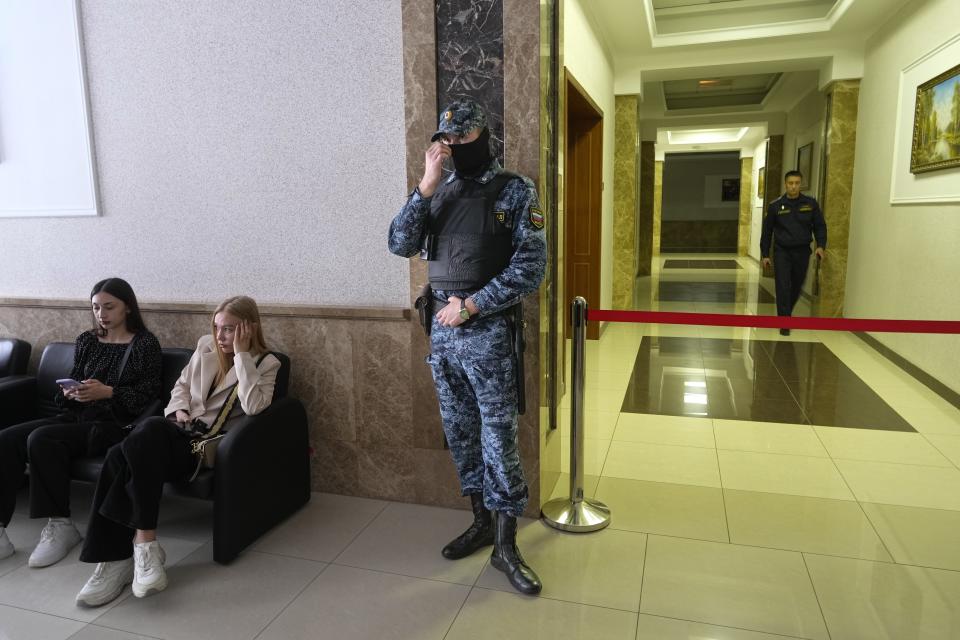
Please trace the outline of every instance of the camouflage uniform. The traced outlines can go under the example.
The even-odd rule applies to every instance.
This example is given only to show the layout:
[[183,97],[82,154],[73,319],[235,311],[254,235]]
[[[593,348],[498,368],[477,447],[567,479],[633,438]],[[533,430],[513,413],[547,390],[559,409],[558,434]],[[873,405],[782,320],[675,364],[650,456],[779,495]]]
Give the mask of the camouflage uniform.
[[[467,291],[434,291],[438,310],[450,296],[471,297],[480,312],[459,327],[443,327],[434,316],[431,337],[432,354],[426,359],[432,368],[446,437],[459,475],[463,495],[482,493],[486,509],[516,516],[522,515],[529,497],[521,466],[517,438],[518,413],[511,335],[507,317],[496,313],[512,306],[524,295],[537,290],[543,278],[546,261],[546,249],[543,219],[534,185],[528,178],[518,176],[505,185],[495,203],[495,212],[505,214],[500,222],[512,231],[513,254],[507,267],[480,289]],[[391,253],[410,258],[419,252],[429,217],[431,198],[423,198],[416,188],[390,225],[388,246]],[[485,125],[485,118],[475,103],[464,102],[462,108],[453,107],[444,114],[434,140],[444,133],[462,135]],[[463,177],[452,171],[437,190],[456,186],[458,180],[474,180],[484,185],[503,170],[495,158],[486,170],[476,177]]]

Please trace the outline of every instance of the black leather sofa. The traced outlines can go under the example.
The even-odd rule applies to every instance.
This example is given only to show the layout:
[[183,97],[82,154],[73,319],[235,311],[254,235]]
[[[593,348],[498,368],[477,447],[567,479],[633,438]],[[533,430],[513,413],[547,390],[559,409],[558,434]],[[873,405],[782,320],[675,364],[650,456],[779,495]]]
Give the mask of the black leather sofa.
[[22,375],[26,373],[27,367],[32,349],[32,345],[28,342],[14,338],[0,338],[0,380],[7,377],[15,375]]
[[[286,396],[289,380],[290,362],[286,355],[274,352],[281,362],[271,406],[256,416],[242,416],[219,444],[215,469],[203,469],[191,483],[168,483],[164,493],[213,500],[213,554],[216,562],[226,564],[267,531],[302,507],[310,497],[309,444],[306,412],[298,400]],[[36,377],[20,375],[8,384],[0,382],[0,425],[9,425],[56,414],[59,410],[52,401],[57,389],[56,380],[69,376],[72,368],[74,344],[61,342],[48,344],[42,355]],[[165,348],[162,352],[162,381],[164,397],[157,400],[141,417],[161,414],[169,399],[169,392],[192,353],[191,349]],[[104,457],[75,460],[71,472],[75,480],[96,482]]]

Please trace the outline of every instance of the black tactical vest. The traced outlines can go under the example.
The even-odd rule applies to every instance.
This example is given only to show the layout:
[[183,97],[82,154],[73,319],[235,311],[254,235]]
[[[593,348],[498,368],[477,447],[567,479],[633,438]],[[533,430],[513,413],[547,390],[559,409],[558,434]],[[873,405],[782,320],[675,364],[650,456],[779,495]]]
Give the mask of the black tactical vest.
[[506,268],[513,254],[512,229],[507,226],[506,212],[496,212],[494,208],[501,191],[508,181],[519,176],[502,171],[485,184],[469,179],[461,179],[440,186],[433,196],[427,230],[432,238],[434,250],[428,267],[429,281],[434,290],[462,291],[481,288]]

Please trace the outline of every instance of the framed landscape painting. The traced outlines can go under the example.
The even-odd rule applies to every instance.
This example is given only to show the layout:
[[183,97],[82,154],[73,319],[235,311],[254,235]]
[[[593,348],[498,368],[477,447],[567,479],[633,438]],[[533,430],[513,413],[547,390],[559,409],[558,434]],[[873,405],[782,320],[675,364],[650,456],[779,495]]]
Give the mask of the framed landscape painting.
[[960,64],[917,86],[913,133],[910,162],[910,172],[914,174],[960,166]]

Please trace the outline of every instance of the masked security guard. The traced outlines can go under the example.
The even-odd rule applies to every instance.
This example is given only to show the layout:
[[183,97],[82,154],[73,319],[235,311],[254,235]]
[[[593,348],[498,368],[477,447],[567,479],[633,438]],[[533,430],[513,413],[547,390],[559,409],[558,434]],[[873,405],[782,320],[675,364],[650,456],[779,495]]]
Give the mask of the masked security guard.
[[[810,260],[811,233],[816,242],[816,255],[823,260],[827,237],[827,230],[823,214],[816,200],[799,192],[803,174],[798,171],[790,171],[785,174],[785,194],[768,206],[767,214],[763,220],[760,247],[763,267],[770,267],[771,241],[776,245],[773,258],[776,294],[777,314],[781,316],[790,316],[794,307],[800,296]],[[790,329],[780,329],[781,335],[790,335]]]
[[[504,171],[491,153],[484,110],[471,100],[457,100],[444,111],[426,152],[424,176],[390,226],[388,245],[390,252],[407,258],[418,253],[428,261],[429,288],[418,301],[433,350],[427,361],[431,366],[447,441],[459,475],[462,494],[470,497],[475,522],[441,551],[447,559],[461,559],[493,543],[492,565],[507,575],[511,584],[521,593],[536,594],[542,589],[539,577],[525,562],[516,546],[517,517],[523,513],[528,500],[528,489],[522,471],[517,440],[518,403],[522,403],[522,320],[519,310],[520,297],[537,290],[543,278],[546,260],[544,220],[533,183],[529,179]],[[444,179],[443,162],[451,157],[455,171]]]

